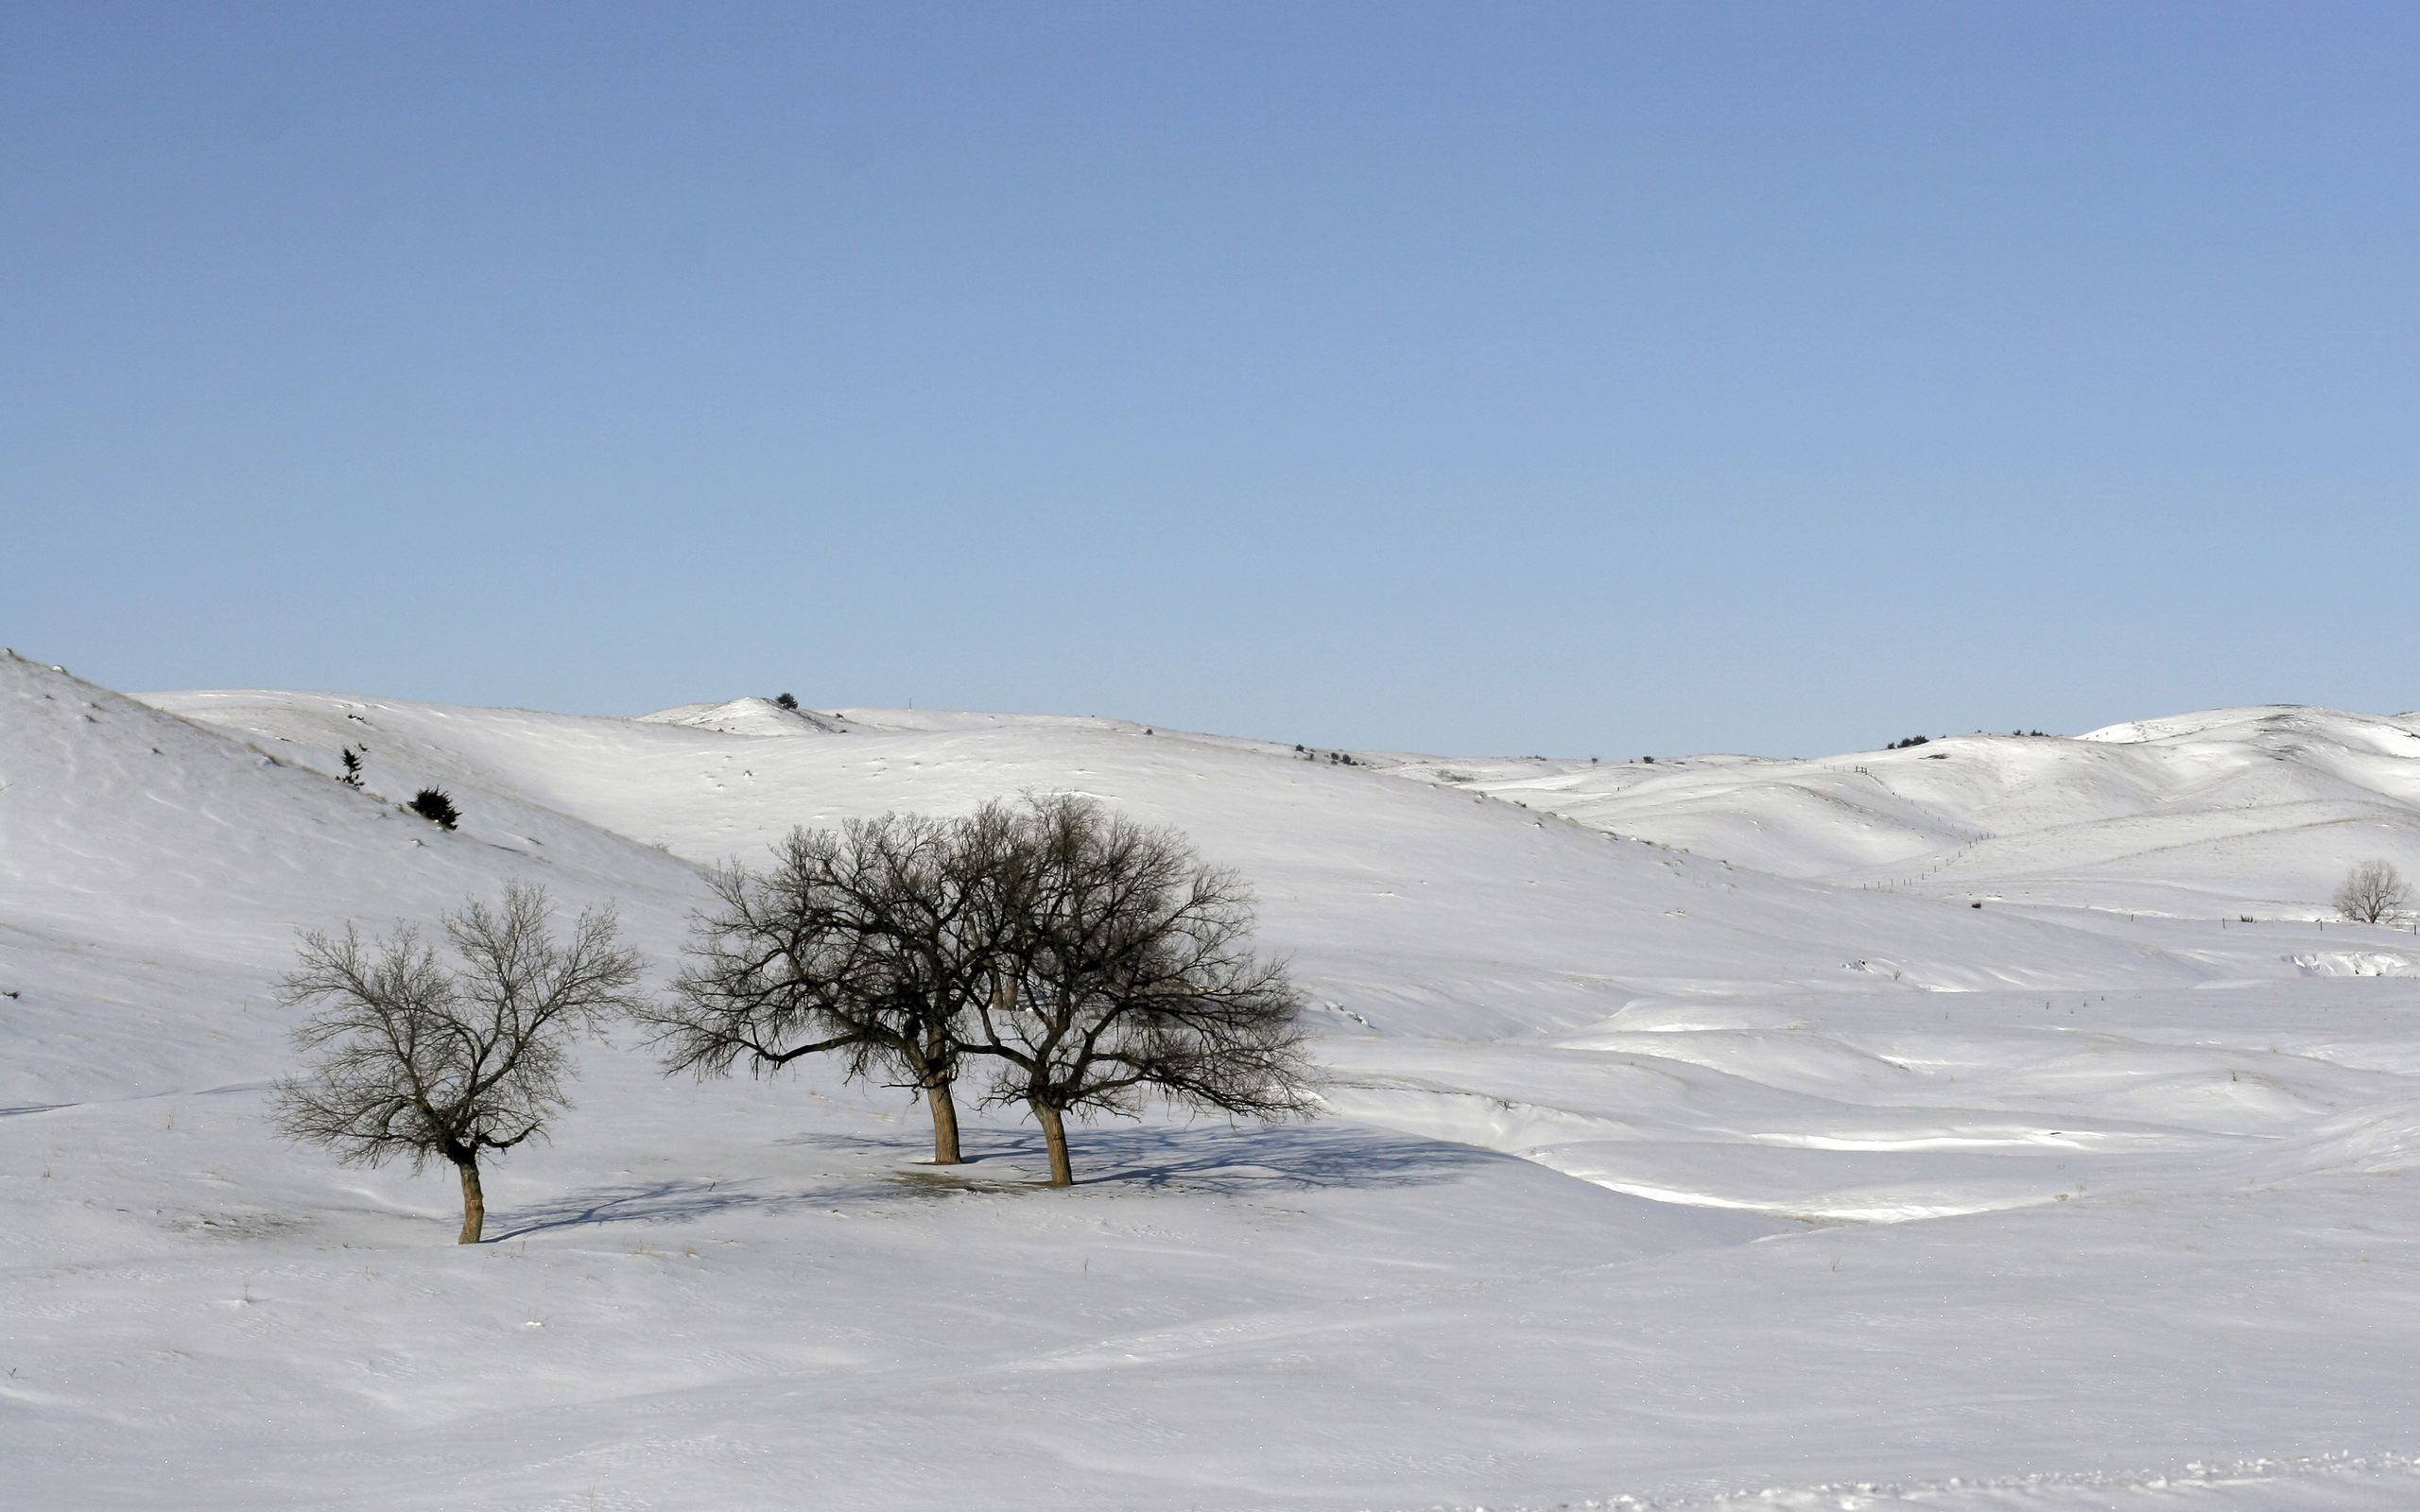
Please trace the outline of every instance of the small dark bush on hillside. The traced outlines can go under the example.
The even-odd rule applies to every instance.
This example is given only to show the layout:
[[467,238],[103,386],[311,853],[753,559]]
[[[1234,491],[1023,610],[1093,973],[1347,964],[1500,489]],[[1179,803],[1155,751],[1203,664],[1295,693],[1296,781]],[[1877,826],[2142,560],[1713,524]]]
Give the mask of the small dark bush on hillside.
[[418,792],[407,806],[409,811],[449,832],[455,830],[460,816],[449,796],[440,788],[426,787]]
[[800,707],[793,694],[786,692],[783,692],[773,700],[776,705],[784,710],[795,712]]

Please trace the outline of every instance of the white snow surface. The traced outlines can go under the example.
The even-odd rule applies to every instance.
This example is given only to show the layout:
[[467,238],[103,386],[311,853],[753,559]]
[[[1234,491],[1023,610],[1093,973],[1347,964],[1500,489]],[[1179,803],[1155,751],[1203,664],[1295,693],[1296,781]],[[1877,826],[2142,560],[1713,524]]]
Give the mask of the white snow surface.
[[2321,919],[2348,857],[2380,857],[2420,874],[2420,716],[2376,717],[2297,706],[2265,706],[2134,722],[2067,739],[1976,734],[1937,739],[1919,747],[1802,761],[1718,756],[1656,761],[1387,759],[1391,773],[1496,797],[1614,833],[1648,838],[1782,875],[1858,888],[1901,888],[1959,897],[2204,918]]
[[751,735],[781,735],[811,732],[846,733],[849,727],[845,717],[800,708],[786,708],[771,699],[749,696],[721,702],[685,705],[641,716],[642,722],[700,729],[722,733]]
[[[2420,723],[2302,709],[2220,710],[2062,740],[1979,736],[1819,762],[1305,761],[1288,745],[1179,733],[1116,720],[704,703],[633,721],[262,691],[126,696],[0,655],[0,1506],[36,1508],[1682,1508],[1965,1512],[2420,1507],[2420,938],[2322,920],[2336,876],[2373,853],[2420,872]],[[1329,1116],[1286,1126],[1156,1117],[1081,1130],[1075,1190],[1043,1191],[1037,1138],[1010,1109],[975,1116],[964,1168],[925,1166],[922,1111],[813,1064],[764,1081],[667,1082],[633,1043],[597,1045],[553,1142],[492,1168],[490,1244],[457,1247],[450,1179],[344,1168],[269,1134],[264,1093],[292,1060],[272,990],[301,928],[421,919],[516,878],[544,881],[562,908],[614,901],[631,940],[670,970],[708,863],[756,856],[785,829],[895,808],[948,813],[1026,789],[1083,792],[1185,832],[1257,885],[1263,927],[1314,1001]],[[396,806],[427,782],[453,794],[464,823],[445,834]],[[332,781],[344,746],[368,747],[366,792]]]

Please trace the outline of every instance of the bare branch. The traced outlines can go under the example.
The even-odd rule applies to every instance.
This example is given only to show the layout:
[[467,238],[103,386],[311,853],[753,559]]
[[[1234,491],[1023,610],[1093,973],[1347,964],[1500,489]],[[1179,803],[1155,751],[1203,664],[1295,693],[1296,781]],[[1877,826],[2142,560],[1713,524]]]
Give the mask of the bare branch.
[[975,1049],[998,1063],[987,1104],[1024,1103],[1035,1110],[1050,1145],[1054,1183],[1072,1180],[1064,1146],[1063,1114],[1132,1114],[1146,1096],[1240,1116],[1294,1118],[1317,1111],[1297,995],[1281,962],[1254,956],[1251,892],[1236,872],[1206,866],[1177,832],[1142,826],[1086,799],[1029,796],[1018,817],[1023,873],[1010,891],[1017,911],[1010,956],[1015,979],[976,1016],[984,1041]]
[[2353,867],[2334,894],[2333,902],[2339,913],[2349,920],[2375,924],[2391,920],[2401,911],[2410,895],[2409,885],[2395,868],[2384,860],[2373,859]]
[[[615,945],[615,919],[610,908],[583,912],[563,942],[554,936],[544,891],[533,885],[512,885],[495,907],[475,899],[440,921],[457,963],[449,969],[410,924],[366,944],[350,923],[340,936],[302,935],[297,970],[280,984],[281,1002],[309,1011],[292,1038],[307,1057],[302,1072],[277,1084],[271,1113],[285,1137],[327,1147],[346,1163],[376,1165],[400,1158],[417,1171],[438,1158],[466,1170],[465,1194],[475,1192],[478,1155],[543,1137],[548,1119],[565,1104],[578,1038],[639,1006],[640,957]],[[476,1222],[465,1222],[466,1240],[476,1238]]]

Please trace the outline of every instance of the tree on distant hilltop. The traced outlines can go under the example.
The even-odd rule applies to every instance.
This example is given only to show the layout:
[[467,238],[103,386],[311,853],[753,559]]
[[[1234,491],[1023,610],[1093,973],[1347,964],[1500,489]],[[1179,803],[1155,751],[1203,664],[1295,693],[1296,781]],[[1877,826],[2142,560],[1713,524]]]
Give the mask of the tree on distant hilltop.
[[2339,913],[2352,921],[2375,924],[2390,919],[2401,911],[2409,897],[2409,885],[2395,868],[2384,860],[2375,859],[2360,863],[2350,869],[2337,890],[2332,901]]
[[279,985],[283,1004],[311,1010],[293,1040],[308,1058],[302,1072],[276,1084],[271,1114],[285,1138],[332,1149],[344,1163],[375,1166],[401,1158],[417,1173],[438,1158],[457,1167],[465,1211],[458,1243],[477,1244],[485,1223],[480,1160],[544,1135],[548,1119],[565,1105],[575,1043],[609,1018],[637,1008],[641,958],[615,944],[615,918],[609,907],[582,912],[565,940],[555,936],[544,888],[513,884],[496,907],[474,899],[440,921],[455,960],[449,966],[410,924],[365,943],[350,923],[341,935],[303,934],[299,969]]

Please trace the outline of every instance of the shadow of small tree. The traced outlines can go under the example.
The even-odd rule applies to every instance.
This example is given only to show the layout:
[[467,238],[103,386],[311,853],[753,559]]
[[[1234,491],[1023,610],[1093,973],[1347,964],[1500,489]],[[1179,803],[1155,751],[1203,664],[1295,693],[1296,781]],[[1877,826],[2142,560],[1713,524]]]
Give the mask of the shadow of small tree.
[[512,1214],[509,1224],[488,1241],[497,1243],[554,1230],[620,1224],[648,1225],[690,1222],[718,1214],[740,1212],[778,1212],[829,1205],[811,1194],[771,1194],[752,1189],[752,1183],[719,1182],[700,1178],[678,1178],[587,1190]]
[[[1514,1161],[1514,1158],[1470,1146],[1358,1127],[1293,1125],[1142,1125],[1090,1128],[1082,1135],[1077,1189],[1105,1193],[1177,1192],[1238,1199],[1329,1189],[1383,1188],[1443,1182],[1486,1165]],[[751,1179],[733,1181],[678,1178],[588,1189],[512,1214],[495,1241],[562,1229],[622,1224],[692,1223],[723,1214],[776,1215],[795,1211],[860,1209],[975,1194],[1026,1194],[1050,1201],[1050,1191],[1022,1170],[977,1177],[968,1167],[939,1169],[918,1160],[925,1148],[917,1139],[811,1134],[781,1142],[845,1157],[890,1158],[899,1168],[804,1189]],[[1039,1131],[971,1131],[970,1153],[985,1162],[1011,1162],[1039,1171],[1047,1160]]]

